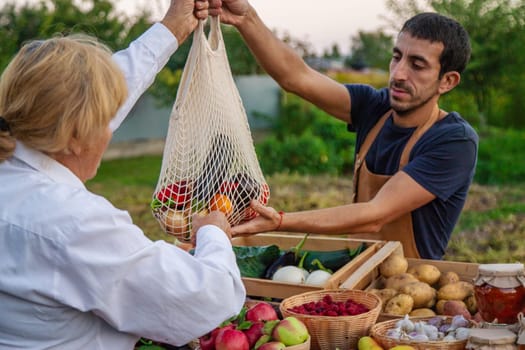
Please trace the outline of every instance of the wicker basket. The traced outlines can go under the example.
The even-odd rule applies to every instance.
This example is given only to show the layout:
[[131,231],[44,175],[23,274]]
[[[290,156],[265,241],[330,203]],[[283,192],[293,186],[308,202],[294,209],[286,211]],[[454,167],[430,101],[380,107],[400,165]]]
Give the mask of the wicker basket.
[[[339,289],[329,289],[304,293],[286,298],[280,303],[280,311],[284,317],[293,316],[301,320],[307,327],[311,337],[311,350],[335,350],[333,349],[346,350],[355,349],[359,338],[368,334],[370,329],[377,319],[381,310],[381,301],[379,297],[371,293],[359,290]],[[299,314],[289,310],[295,306],[298,306],[308,302],[315,302],[320,300],[326,295],[330,295],[334,301],[345,301],[349,299],[362,304],[366,306],[370,311],[359,315],[351,316],[322,316]]]
[[310,350],[311,348],[311,337],[308,337],[308,338],[304,343],[296,345],[290,346],[288,346],[284,349],[289,350]]
[[[370,330],[370,336],[374,338],[379,344],[381,346],[388,349],[397,345],[409,345],[418,350],[464,350],[468,340],[458,341],[429,341],[423,342],[419,341],[403,340],[387,337],[386,334],[388,330],[396,327],[396,323],[401,319],[393,319],[387,321],[376,323]],[[432,317],[411,317],[410,320],[414,322],[428,320]],[[452,317],[446,316],[441,316],[446,318],[447,321],[451,321]]]

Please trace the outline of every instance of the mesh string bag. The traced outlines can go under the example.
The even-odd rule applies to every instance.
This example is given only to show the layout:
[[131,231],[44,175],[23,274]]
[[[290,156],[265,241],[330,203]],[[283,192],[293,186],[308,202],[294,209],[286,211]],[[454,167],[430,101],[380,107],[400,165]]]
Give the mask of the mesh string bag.
[[192,44],[181,78],[175,101],[171,112],[159,179],[154,192],[151,204],[153,214],[165,232],[185,241],[190,240],[191,226],[191,219],[194,214],[205,214],[213,210],[223,211],[232,227],[257,215],[249,206],[250,200],[257,200],[265,206],[269,200],[270,192],[261,170],[256,154],[245,110],[230,69],[218,18],[211,17],[209,35],[205,34],[203,20],[194,32]]

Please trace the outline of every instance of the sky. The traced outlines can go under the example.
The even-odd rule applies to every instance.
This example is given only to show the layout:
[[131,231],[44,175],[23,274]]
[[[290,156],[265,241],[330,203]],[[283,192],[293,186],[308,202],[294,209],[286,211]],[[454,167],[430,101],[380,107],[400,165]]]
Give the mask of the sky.
[[[269,28],[276,31],[279,36],[287,32],[292,38],[309,42],[316,53],[322,54],[324,50],[330,49],[334,43],[337,43],[342,53],[348,53],[351,45],[351,37],[357,34],[359,30],[366,31],[373,31],[385,26],[387,22],[380,16],[387,16],[385,0],[323,0],[319,1],[307,0],[249,0],[252,5]],[[132,13],[132,9],[147,7],[155,14],[156,19],[160,19],[162,14],[166,11],[170,0],[121,0],[116,2],[119,9]]]

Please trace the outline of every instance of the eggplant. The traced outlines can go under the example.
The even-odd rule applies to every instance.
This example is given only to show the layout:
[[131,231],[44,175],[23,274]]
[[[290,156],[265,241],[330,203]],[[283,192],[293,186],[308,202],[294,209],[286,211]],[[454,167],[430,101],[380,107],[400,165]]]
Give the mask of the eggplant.
[[272,279],[272,277],[276,271],[280,268],[284,266],[293,265],[295,265],[296,261],[296,257],[295,252],[291,251],[286,251],[277,259],[271,264],[267,267],[263,276],[266,279]]

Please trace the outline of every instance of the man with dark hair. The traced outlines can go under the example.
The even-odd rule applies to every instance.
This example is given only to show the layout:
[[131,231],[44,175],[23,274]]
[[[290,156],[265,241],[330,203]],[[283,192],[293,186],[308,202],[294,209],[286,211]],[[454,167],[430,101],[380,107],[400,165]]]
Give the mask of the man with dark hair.
[[376,239],[402,242],[406,257],[440,259],[445,253],[451,234],[463,207],[475,171],[478,143],[478,136],[471,126],[456,112],[446,112],[440,109],[438,103],[440,97],[457,86],[470,57],[470,44],[468,35],[462,26],[453,19],[434,13],[422,13],[408,20],[398,35],[391,55],[389,87],[381,89],[359,84],[341,84],[312,69],[289,47],[275,36],[262,21],[247,0],[222,0],[221,21],[236,27],[264,69],[287,91],[294,93],[348,124],[349,131],[356,132],[356,146],[354,180],[354,203],[337,207],[283,214],[253,202],[252,207],[260,214],[256,219],[233,228],[234,234],[241,235],[275,230],[324,234],[350,234],[354,237]]

